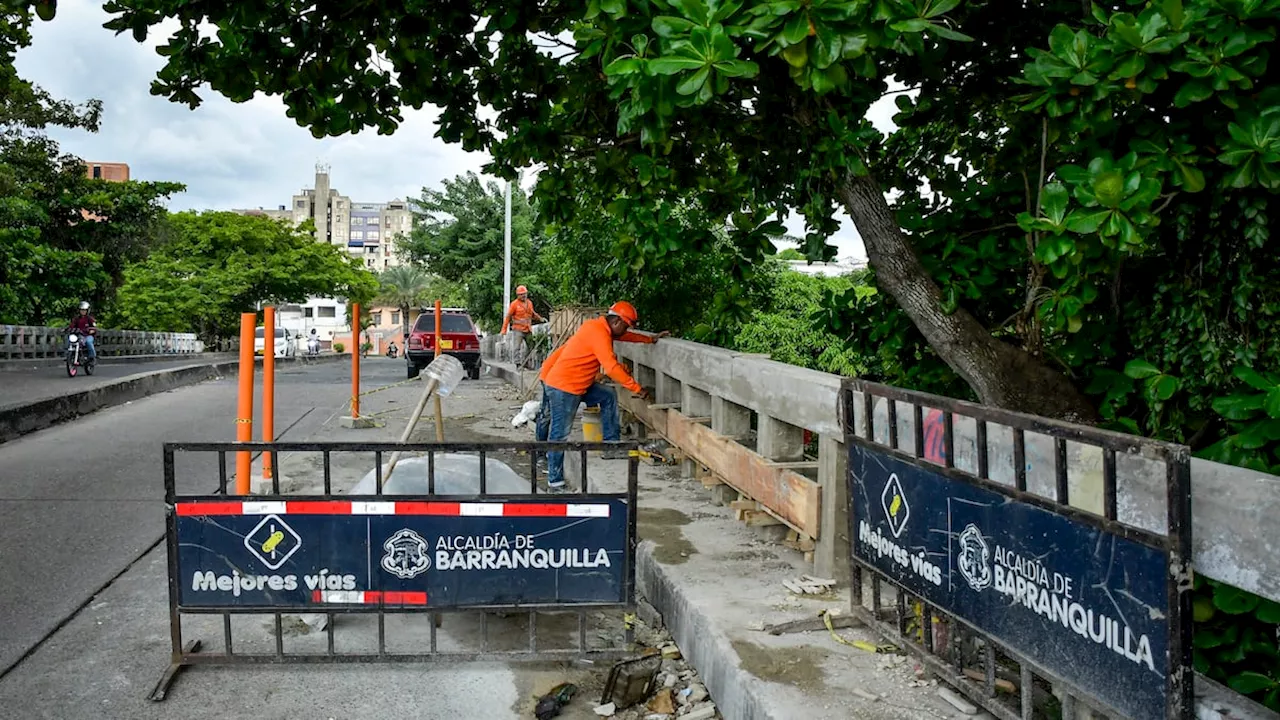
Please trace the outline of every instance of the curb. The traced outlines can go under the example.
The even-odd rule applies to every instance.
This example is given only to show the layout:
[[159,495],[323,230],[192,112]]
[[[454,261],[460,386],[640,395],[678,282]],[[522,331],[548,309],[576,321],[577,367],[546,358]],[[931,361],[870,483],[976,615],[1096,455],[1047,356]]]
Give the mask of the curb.
[[[144,398],[151,395],[225,376],[238,374],[239,361],[224,361],[215,363],[197,364],[136,375],[107,385],[0,409],[0,444],[30,433],[106,408]],[[311,358],[277,359],[277,365],[295,363],[312,364],[337,361],[351,356],[332,354]],[[256,358],[254,367],[261,367],[262,358]]]
[[[99,356],[102,365],[141,364],[155,362],[177,362],[189,359],[192,363],[204,363],[209,364],[238,359],[236,353],[176,353],[172,354]],[[65,361],[61,356],[51,358],[34,358],[15,360],[0,360],[0,372],[15,372],[61,366]]]
[[663,622],[686,659],[698,672],[722,716],[736,720],[782,720],[754,690],[762,682],[741,668],[738,656],[729,639],[685,594],[678,582],[674,581],[653,555],[653,542],[644,540],[636,549],[637,585],[641,595],[661,614]]

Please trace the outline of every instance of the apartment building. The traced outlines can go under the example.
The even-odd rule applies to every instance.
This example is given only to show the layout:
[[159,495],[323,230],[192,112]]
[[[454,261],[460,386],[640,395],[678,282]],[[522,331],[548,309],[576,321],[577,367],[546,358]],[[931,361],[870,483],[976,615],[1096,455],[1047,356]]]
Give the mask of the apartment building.
[[113,182],[128,182],[130,178],[130,170],[128,164],[123,163],[82,161],[84,165],[86,177],[94,179],[101,179]]

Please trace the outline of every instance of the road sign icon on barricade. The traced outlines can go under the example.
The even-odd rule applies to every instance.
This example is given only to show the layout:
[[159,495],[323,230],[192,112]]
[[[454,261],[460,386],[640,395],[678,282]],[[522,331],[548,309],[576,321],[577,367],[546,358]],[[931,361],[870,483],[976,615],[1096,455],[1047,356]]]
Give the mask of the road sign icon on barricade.
[[[537,488],[537,456],[551,450],[580,453],[584,468],[589,450],[632,449],[628,443],[334,443],[171,443],[164,447],[172,663],[150,696],[162,701],[178,670],[194,664],[370,662],[492,659],[517,660],[613,659],[626,654],[632,641],[629,617],[634,607],[638,459],[630,458],[627,486],[611,493],[590,489],[584,470],[578,492],[550,494]],[[226,454],[244,451],[320,454],[324,487],[314,494],[276,494],[248,496],[227,496]],[[176,457],[197,452],[219,455],[219,492],[206,495],[177,494]],[[425,453],[427,464],[426,493],[388,494],[382,478],[384,454]],[[335,494],[330,463],[334,452],[370,455],[376,468],[372,494]],[[456,459],[475,457],[474,493],[437,494],[437,457]],[[512,451],[528,453],[528,483],[516,494],[509,479],[494,493],[493,455]],[[285,615],[321,617],[324,632],[285,639]],[[455,637],[440,628],[443,614],[479,625],[480,647],[467,647],[463,640],[476,634],[468,630]],[[244,618],[257,615],[271,619],[268,636]],[[223,652],[200,652],[220,634]],[[401,649],[388,642],[387,625],[392,624]],[[609,637],[614,643],[593,647],[589,638]],[[456,492],[457,474],[439,486]]]

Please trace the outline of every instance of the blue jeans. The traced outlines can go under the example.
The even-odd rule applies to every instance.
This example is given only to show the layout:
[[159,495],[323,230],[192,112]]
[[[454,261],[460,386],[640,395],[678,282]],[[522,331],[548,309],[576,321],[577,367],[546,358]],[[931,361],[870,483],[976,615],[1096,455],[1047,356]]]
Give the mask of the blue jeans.
[[81,333],[77,333],[83,340],[88,359],[96,359],[96,352],[94,336],[90,334]]
[[[575,395],[544,385],[541,408],[536,421],[535,438],[541,442],[564,442],[568,439],[578,407],[585,402],[587,406],[600,406],[603,441],[618,441],[620,437],[620,422],[615,391],[597,383],[592,385],[583,395]],[[563,452],[551,450],[548,454],[548,484],[559,485],[564,484],[563,463]]]

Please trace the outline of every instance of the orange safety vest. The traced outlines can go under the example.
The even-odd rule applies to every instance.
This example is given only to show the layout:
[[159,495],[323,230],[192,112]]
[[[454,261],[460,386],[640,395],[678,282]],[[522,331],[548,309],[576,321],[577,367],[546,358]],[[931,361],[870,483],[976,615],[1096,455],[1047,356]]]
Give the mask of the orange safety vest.
[[527,299],[522,301],[518,298],[511,302],[507,312],[507,317],[504,323],[502,333],[506,332],[509,326],[518,331],[527,333],[531,331],[532,321],[535,313],[532,301]]

